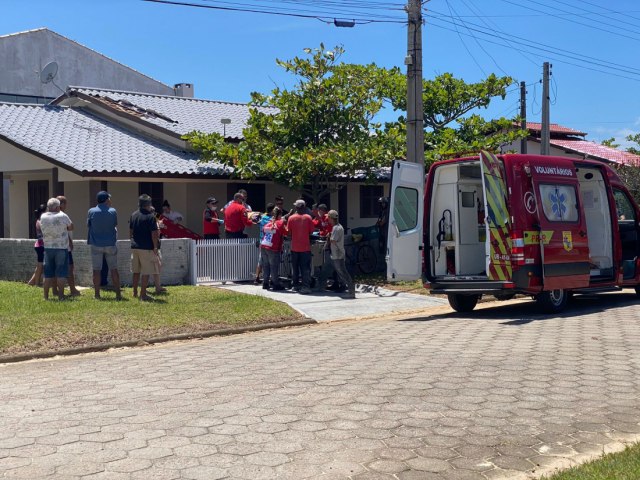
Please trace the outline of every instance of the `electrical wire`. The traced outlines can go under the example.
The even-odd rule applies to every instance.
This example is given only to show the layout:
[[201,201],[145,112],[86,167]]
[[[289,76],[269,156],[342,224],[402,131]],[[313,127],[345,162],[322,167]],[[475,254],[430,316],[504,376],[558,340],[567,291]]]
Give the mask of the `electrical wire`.
[[[457,27],[457,24],[454,22],[455,29],[461,42],[465,49],[476,65],[480,70],[482,73],[482,75],[486,77],[487,75],[485,71],[477,60],[464,41]],[[451,12],[451,7],[448,1],[449,0],[445,0],[448,7]],[[451,17],[453,20],[453,13],[451,13]]]
[[[467,29],[477,44],[483,51],[493,62],[496,67],[506,76],[510,76],[498,63],[495,59],[483,46],[472,32],[472,31]],[[449,8],[450,12],[455,13],[455,15],[462,24],[466,27],[465,22],[460,19],[456,10],[450,5],[449,0],[446,0],[447,5]],[[486,73],[481,69],[483,71],[483,75],[486,77]],[[452,17],[453,19],[453,14]]]
[[[292,11],[272,10],[261,8],[247,8],[243,6],[233,7],[235,6],[213,5],[173,0],[140,0],[145,2],[207,9],[226,11],[231,11],[274,15],[292,17],[314,19],[329,23],[335,18],[342,18],[336,10],[336,15],[316,13],[303,13],[299,11]],[[387,23],[406,24],[407,20],[395,19],[393,17],[383,18],[373,18],[369,17],[355,18],[347,17],[358,24],[377,23]]]
[[[531,41],[525,38],[514,35],[512,35],[511,42],[522,46],[529,49],[534,49],[534,51],[525,50],[525,52],[540,56],[540,51],[555,55],[559,57],[563,57],[593,65],[606,68],[633,75],[640,75],[640,69],[615,63],[563,49],[538,42]],[[486,36],[500,39],[500,37],[491,31],[487,32],[484,28],[467,21],[467,28]],[[429,11],[425,16],[435,20],[450,24],[454,23],[456,20],[450,20],[448,15],[435,12]],[[431,25],[447,30],[454,31],[449,28],[444,27],[431,23]],[[485,39],[485,41],[499,45],[504,46],[500,43],[494,42]],[[624,76],[608,72],[604,72],[625,78],[630,78]],[[568,64],[575,65],[565,60],[559,60]],[[468,26],[472,25],[480,28],[473,28]],[[436,13],[436,15],[431,14]]]
[[[606,29],[602,28],[565,17],[552,13],[530,7],[524,7],[520,4],[514,1],[510,0],[502,0],[503,2],[523,8],[525,8],[542,13],[552,17],[560,19],[564,21],[588,27],[597,30],[609,33],[618,36],[630,39],[636,41],[640,42],[640,38],[624,34],[619,32]],[[535,2],[536,4],[540,4],[539,0],[523,0],[528,1]]]

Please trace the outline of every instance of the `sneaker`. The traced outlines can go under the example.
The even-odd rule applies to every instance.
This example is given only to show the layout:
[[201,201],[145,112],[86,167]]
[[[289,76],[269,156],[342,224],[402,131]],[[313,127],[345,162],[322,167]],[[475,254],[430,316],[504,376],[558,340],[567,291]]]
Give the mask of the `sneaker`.
[[263,283],[262,285],[262,289],[268,290],[269,288],[269,283]]
[[262,282],[260,278],[256,278],[254,281],[254,284],[257,285],[261,284]]

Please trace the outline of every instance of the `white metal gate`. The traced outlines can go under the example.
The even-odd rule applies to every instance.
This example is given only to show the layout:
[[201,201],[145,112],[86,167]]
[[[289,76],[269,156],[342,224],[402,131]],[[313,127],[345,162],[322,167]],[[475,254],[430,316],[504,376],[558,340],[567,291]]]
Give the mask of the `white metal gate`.
[[246,281],[254,279],[259,254],[258,239],[252,238],[240,239],[200,240],[196,242],[196,283],[236,281]]

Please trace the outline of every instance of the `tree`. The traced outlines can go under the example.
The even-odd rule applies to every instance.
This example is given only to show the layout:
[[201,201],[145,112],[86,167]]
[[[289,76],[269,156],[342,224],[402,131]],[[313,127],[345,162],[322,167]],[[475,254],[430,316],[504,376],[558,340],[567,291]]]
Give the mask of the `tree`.
[[[215,160],[233,168],[234,174],[245,179],[267,178],[308,195],[316,202],[325,195],[338,190],[354,177],[373,182],[381,168],[390,166],[392,159],[406,157],[406,125],[403,116],[383,125],[375,119],[387,103],[395,110],[406,110],[406,76],[396,67],[387,70],[374,64],[362,65],[339,63],[344,50],[340,47],[327,51],[321,43],[320,49],[305,49],[306,57],[276,62],[287,71],[299,79],[291,90],[276,88],[268,95],[252,92],[250,117],[244,130],[244,140],[237,144],[227,143],[221,135],[193,132],[185,137],[207,162]],[[426,156],[427,161],[437,158],[478,152],[482,149],[494,151],[526,134],[513,126],[514,119],[485,120],[478,115],[469,115],[474,109],[487,108],[493,98],[506,96],[508,86],[514,83],[513,78],[491,75],[482,82],[468,84],[448,73],[423,82]],[[269,106],[277,109],[268,111]]]
[[[234,144],[226,143],[221,135],[193,132],[186,137],[196,149],[200,151],[204,160],[216,160],[234,168],[234,174],[246,179],[267,178],[308,195],[316,202],[326,194],[336,191],[357,175],[366,180],[372,181],[381,167],[389,165],[392,160],[403,155],[405,138],[397,125],[384,126],[373,120],[383,107],[383,87],[387,71],[373,64],[361,65],[337,63],[344,52],[341,46],[327,51],[321,43],[319,49],[305,49],[306,58],[296,57],[288,61],[277,60],[277,64],[298,78],[297,84],[290,90],[276,88],[268,95],[252,92],[250,116],[244,132],[244,141]],[[261,109],[268,106],[275,107],[277,111]]]
[[633,154],[638,155],[640,155],[640,133],[636,133],[638,134],[631,134],[626,137],[627,141],[635,143],[638,146],[631,146],[627,147],[626,151]]
[[[488,108],[492,100],[497,97],[506,98],[507,88],[515,83],[512,77],[497,77],[494,73],[479,83],[467,83],[449,73],[444,73],[431,80],[427,79],[423,80],[423,95],[425,135],[425,155],[427,161],[466,154],[476,154],[482,149],[497,152],[500,148],[526,136],[527,132],[513,127],[515,119],[501,118],[487,121],[478,114],[467,115],[472,111],[481,108]],[[390,80],[387,85],[389,98],[394,109],[406,111],[406,77],[396,68],[390,71]],[[399,122],[404,122],[404,118],[400,117]]]
[[611,138],[603,140],[601,143],[603,145],[612,148],[616,149],[620,147],[620,144],[614,142],[616,141],[615,137],[611,137]]

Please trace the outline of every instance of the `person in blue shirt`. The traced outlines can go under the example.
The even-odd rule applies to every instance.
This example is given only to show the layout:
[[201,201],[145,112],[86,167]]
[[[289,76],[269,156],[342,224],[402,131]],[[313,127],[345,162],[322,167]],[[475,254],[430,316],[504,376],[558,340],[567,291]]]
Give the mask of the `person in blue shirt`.
[[96,196],[97,203],[96,207],[89,209],[87,222],[88,230],[88,243],[91,247],[93,279],[95,298],[100,299],[101,277],[101,271],[104,259],[110,271],[113,285],[116,294],[116,300],[122,300],[119,273],[117,266],[117,214],[116,209],[111,206],[111,195],[105,191],[100,191]]

